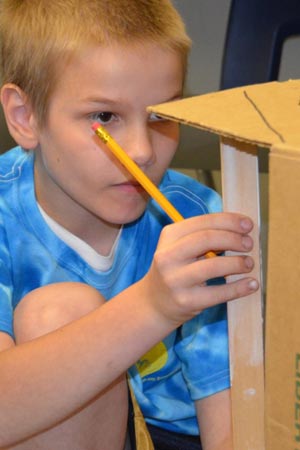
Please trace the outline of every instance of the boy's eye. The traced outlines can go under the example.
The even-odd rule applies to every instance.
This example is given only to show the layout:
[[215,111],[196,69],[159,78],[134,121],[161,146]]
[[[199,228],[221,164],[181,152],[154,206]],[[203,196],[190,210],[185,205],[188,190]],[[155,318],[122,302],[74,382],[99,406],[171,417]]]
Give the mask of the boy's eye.
[[104,111],[102,112],[96,113],[92,115],[92,119],[97,121],[104,125],[110,123],[115,117],[113,113],[108,111]]
[[149,115],[149,119],[147,119],[151,122],[166,121],[166,119],[162,117],[157,114],[153,113],[150,113]]

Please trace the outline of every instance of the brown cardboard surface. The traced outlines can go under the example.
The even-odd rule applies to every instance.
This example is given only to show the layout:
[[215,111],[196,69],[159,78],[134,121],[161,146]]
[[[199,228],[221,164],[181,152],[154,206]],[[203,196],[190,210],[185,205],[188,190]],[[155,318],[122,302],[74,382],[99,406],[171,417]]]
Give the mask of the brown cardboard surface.
[[300,184],[300,158],[299,149],[281,145],[272,147],[270,155],[270,186],[269,199],[270,203],[268,269],[267,299],[266,340],[266,412],[267,450],[300,450],[300,444],[300,242],[300,211],[299,206]]
[[292,80],[284,82],[276,82],[246,86],[188,98],[151,107],[148,109],[167,118],[183,123],[226,137],[232,138],[264,147],[271,147],[274,143],[287,142],[293,145],[300,145],[300,135],[299,131],[300,117],[300,80]]
[[[239,151],[238,141],[270,148],[269,229],[267,283],[265,373],[266,441],[255,431],[259,444],[253,444],[247,430],[239,431],[245,418],[255,426],[257,419],[248,408],[249,414],[243,413],[234,433],[235,450],[300,450],[300,80],[291,80],[284,82],[275,82],[232,89],[153,106],[149,110],[169,119],[196,127],[236,141],[236,151]],[[235,187],[237,194],[246,187],[237,175],[239,169],[229,168],[230,173],[229,180]],[[232,404],[234,409],[247,411],[247,398],[243,397],[244,393],[241,389],[237,396],[237,402]],[[243,328],[241,334],[245,340],[245,351],[250,341],[255,345],[256,336],[253,328],[250,335],[243,334]],[[250,360],[241,362],[240,371],[248,374]],[[251,189],[247,199],[247,203],[251,202]],[[260,315],[256,313],[255,320],[260,321]],[[247,169],[247,165],[243,163],[243,170]],[[234,311],[237,317],[241,313]],[[243,320],[247,317],[243,311]],[[243,404],[241,409],[238,403]]]

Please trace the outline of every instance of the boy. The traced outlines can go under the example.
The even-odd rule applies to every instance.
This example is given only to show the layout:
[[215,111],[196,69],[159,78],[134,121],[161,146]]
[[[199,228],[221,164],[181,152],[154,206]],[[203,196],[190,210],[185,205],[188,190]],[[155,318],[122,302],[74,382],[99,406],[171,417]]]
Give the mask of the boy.
[[[1,49],[3,80],[1,99],[9,131],[19,146],[1,157],[0,164],[0,379],[0,448],[19,450],[121,450],[135,446],[127,440],[128,393],[125,374],[128,370],[132,386],[158,448],[200,448],[198,421],[203,449],[230,449],[229,383],[225,311],[222,302],[247,295],[258,287],[257,282],[246,275],[235,283],[221,286],[207,283],[208,279],[252,272],[253,260],[242,253],[252,250],[251,220],[237,214],[221,214],[219,200],[216,194],[192,180],[167,170],[178,143],[178,126],[146,112],[148,105],[180,98],[190,43],[180,18],[168,0],[22,0],[2,0],[0,13]],[[96,120],[103,124],[130,156],[161,189],[185,217],[195,216],[174,225],[94,135],[90,125]],[[207,259],[203,256],[209,251],[223,252],[228,249],[241,252],[238,256]]]

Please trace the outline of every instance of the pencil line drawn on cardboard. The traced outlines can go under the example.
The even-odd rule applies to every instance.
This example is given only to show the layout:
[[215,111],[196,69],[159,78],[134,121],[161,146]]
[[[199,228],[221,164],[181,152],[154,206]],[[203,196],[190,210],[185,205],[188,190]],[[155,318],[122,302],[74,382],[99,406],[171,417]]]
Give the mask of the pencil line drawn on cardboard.
[[259,108],[254,101],[250,97],[246,90],[243,91],[243,92],[246,99],[249,101],[256,111],[260,116],[268,128],[278,136],[281,141],[282,142],[284,143],[285,141],[282,135],[273,127],[271,125],[268,121],[267,119]]

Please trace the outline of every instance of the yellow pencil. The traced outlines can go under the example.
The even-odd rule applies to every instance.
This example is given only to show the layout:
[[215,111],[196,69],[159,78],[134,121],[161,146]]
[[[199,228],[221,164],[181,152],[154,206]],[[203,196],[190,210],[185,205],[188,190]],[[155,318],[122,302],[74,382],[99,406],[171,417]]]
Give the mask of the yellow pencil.
[[[100,139],[105,143],[115,156],[122,164],[141,185],[150,196],[155,200],[174,222],[178,222],[184,220],[184,218],[144,173],[127,154],[104,128],[103,126],[98,123],[93,123],[92,128]],[[208,252],[205,256],[209,258],[217,256],[212,252]]]

